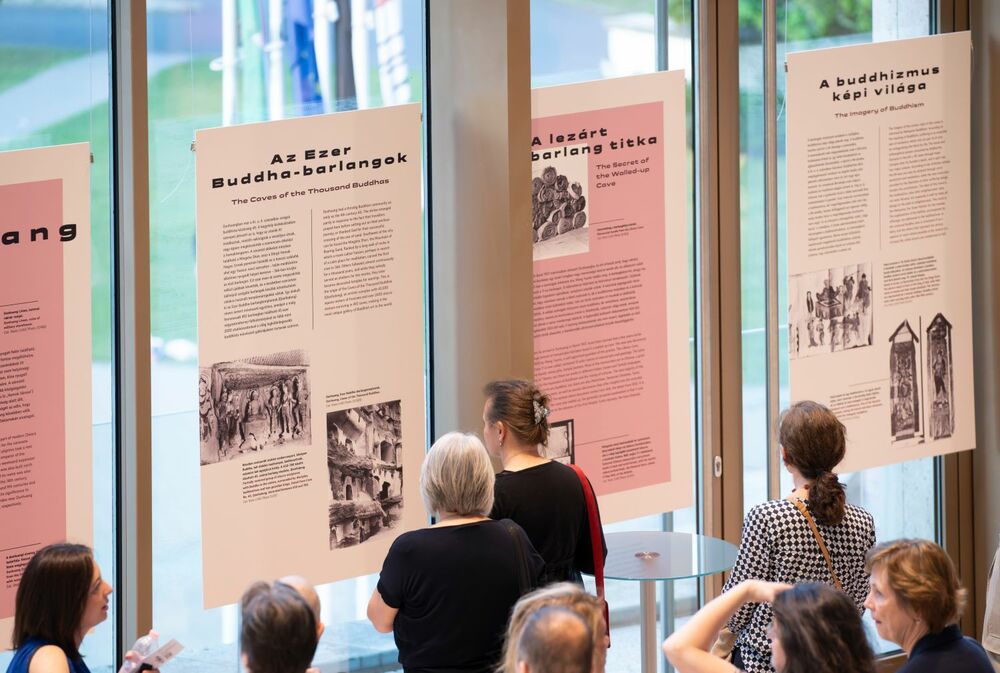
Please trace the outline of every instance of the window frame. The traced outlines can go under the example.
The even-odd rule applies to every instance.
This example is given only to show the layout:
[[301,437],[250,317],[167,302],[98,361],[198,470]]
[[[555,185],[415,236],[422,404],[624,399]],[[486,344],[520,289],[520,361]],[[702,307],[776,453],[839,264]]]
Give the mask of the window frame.
[[[694,0],[695,181],[696,383],[695,391],[698,519],[701,532],[739,544],[743,510],[742,409],[739,244],[739,126],[738,51],[730,48],[738,39],[738,3]],[[136,637],[152,626],[152,450],[151,431],[149,249],[149,169],[145,2],[112,2],[110,11],[112,83],[114,278],[116,485],[116,609],[115,642],[119,658]],[[434,215],[443,222],[448,211],[439,200],[444,180],[434,180],[432,149],[450,141],[444,126],[435,133],[429,112],[445,91],[431,92],[432,64],[428,62],[425,80],[425,99],[429,116],[427,127],[427,220],[429,392],[429,415],[441,427],[472,418],[471,407],[459,411],[461,380],[483,379],[483,371],[455,379],[445,361],[443,313],[461,314],[456,306],[437,297],[446,280],[437,276],[433,261],[444,261],[445,230],[433,227]],[[968,452],[936,459],[938,535],[966,578],[973,578],[972,481],[972,454]],[[508,23],[502,46],[509,72],[504,79],[507,122],[500,131],[505,139],[530,121],[530,65],[526,50],[529,0],[505,0]],[[937,32],[969,29],[969,0],[931,0]],[[430,20],[445,4],[470,0],[425,0],[425,50],[448,43],[464,27]],[[522,332],[508,335],[510,359],[491,361],[486,370],[531,372],[530,348],[523,345],[531,330],[521,327]],[[508,211],[520,212],[528,207],[526,194],[513,189],[506,192]],[[530,262],[530,246],[509,263],[509,281]],[[704,580],[703,599],[721,591],[721,577]],[[880,670],[894,670],[904,661],[899,655],[880,660]],[[506,302],[520,283],[498,283]],[[971,610],[961,621],[965,632],[976,631]],[[465,33],[483,37],[466,17]],[[508,161],[517,156],[517,149],[508,144]]]

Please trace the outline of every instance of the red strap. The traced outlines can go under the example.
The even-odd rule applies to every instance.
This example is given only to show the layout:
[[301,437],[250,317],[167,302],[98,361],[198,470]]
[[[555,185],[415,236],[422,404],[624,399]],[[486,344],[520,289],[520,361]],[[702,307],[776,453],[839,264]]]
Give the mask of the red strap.
[[582,485],[587,509],[594,568],[594,573],[598,596],[604,599],[605,593],[604,570],[604,561],[596,499],[590,483],[582,469],[578,465],[572,464],[570,466],[576,473]]
[[595,582],[598,596],[603,604],[603,608],[608,646],[610,647],[610,621],[609,608],[605,595],[604,568],[604,559],[596,498],[591,485],[582,469],[576,464],[569,465],[577,475],[581,483],[587,508],[588,520],[592,550]]

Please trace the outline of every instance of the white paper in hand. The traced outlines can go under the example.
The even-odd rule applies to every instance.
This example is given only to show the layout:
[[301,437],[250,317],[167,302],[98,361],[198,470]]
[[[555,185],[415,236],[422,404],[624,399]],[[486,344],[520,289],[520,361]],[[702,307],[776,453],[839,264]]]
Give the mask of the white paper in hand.
[[147,665],[153,668],[159,668],[164,664],[168,662],[185,648],[176,639],[172,639],[152,653],[143,658],[142,664]]

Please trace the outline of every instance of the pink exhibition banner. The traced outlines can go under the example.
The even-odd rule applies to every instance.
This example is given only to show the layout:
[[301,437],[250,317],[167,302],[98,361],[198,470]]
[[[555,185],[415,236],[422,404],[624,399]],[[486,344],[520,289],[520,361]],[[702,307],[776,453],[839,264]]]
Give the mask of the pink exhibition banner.
[[89,180],[90,153],[87,144],[80,144],[0,153],[0,650],[9,647],[18,583],[29,560],[45,545],[66,540],[89,544],[92,536],[91,443],[91,376]]
[[[24,566],[38,548],[66,536],[64,433],[64,405],[63,254],[57,231],[62,223],[62,180],[43,181],[0,186],[0,229],[3,233],[0,279],[4,292],[0,308],[0,461],[0,559],[4,578],[0,590],[0,619],[13,616],[16,587]],[[32,242],[30,231],[46,230],[48,241],[39,235]]]
[[532,225],[534,272],[534,358],[536,383],[551,397],[549,458],[580,464],[593,483],[607,521],[684,507],[691,499],[686,232],[685,202],[684,73],[677,72],[534,90],[532,131]]

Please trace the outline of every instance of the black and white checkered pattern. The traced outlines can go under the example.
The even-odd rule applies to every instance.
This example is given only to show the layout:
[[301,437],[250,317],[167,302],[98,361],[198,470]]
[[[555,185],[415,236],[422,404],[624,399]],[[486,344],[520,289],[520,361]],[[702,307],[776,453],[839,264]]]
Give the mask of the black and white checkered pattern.
[[[747,515],[744,521],[739,554],[733,571],[725,586],[724,591],[747,579],[756,579],[784,583],[819,582],[833,584],[826,562],[806,519],[793,503],[786,500],[774,500],[755,506]],[[848,504],[842,522],[832,526],[818,526],[844,590],[857,606],[860,614],[868,591],[868,575],[864,569],[865,553],[876,543],[873,517],[864,509]],[[766,634],[772,619],[771,604],[746,604],[730,619],[728,627],[739,636],[737,642],[747,673],[773,673],[770,642]]]

